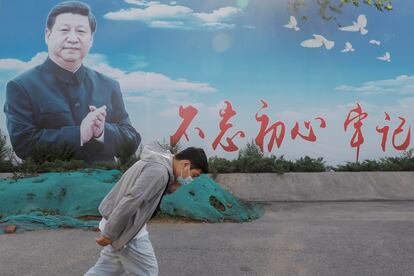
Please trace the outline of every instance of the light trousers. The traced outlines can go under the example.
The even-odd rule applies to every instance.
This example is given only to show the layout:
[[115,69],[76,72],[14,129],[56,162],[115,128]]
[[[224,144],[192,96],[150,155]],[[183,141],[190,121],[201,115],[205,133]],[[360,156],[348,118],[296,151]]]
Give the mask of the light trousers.
[[158,276],[158,267],[156,257],[148,234],[147,234],[137,239],[136,238],[130,241],[124,248],[119,251],[114,250],[111,245],[105,246],[102,250],[99,258],[97,262],[84,276],[122,276],[126,275],[149,276]]

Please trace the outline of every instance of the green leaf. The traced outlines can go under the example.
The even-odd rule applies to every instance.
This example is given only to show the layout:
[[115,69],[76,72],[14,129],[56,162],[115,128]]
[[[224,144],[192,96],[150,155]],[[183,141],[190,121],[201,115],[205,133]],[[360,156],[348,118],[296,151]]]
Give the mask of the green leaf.
[[393,5],[392,7],[391,3],[388,3],[385,7],[385,9],[389,11],[393,10]]

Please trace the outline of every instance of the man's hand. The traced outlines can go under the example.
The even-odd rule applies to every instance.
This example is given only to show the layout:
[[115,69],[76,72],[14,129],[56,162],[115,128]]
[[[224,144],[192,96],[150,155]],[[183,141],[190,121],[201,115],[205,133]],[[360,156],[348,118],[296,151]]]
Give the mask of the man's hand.
[[80,127],[80,130],[81,140],[83,144],[86,143],[92,139],[93,135],[93,130],[92,126],[94,125],[94,121],[96,116],[91,112],[82,120]]
[[104,236],[101,236],[97,239],[96,240],[97,244],[101,246],[106,246],[113,243],[112,242],[109,238],[108,238]]
[[105,121],[106,115],[106,105],[103,106],[97,109],[95,106],[90,106],[90,111],[87,115],[82,121],[80,126],[80,130],[82,143],[86,143],[92,139],[93,137],[97,138],[101,136],[103,132],[104,128]]
[[93,137],[97,138],[101,136],[103,132],[105,123],[106,115],[107,115],[106,110],[106,105],[103,106],[97,109],[95,106],[89,106],[90,111],[96,115],[96,119],[94,120],[94,124],[92,127],[93,133]]

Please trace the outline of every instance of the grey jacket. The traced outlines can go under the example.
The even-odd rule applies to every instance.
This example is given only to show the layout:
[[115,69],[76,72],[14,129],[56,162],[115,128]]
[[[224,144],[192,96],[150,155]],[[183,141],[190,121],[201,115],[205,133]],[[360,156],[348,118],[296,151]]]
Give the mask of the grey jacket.
[[172,168],[172,156],[170,152],[162,148],[158,142],[145,146],[141,154],[141,160],[137,162],[125,172],[117,183],[102,201],[99,207],[99,212],[107,221],[104,229],[102,235],[112,240],[112,247],[116,250],[122,249],[140,230],[151,217],[161,199],[162,195],[166,188],[174,179]]

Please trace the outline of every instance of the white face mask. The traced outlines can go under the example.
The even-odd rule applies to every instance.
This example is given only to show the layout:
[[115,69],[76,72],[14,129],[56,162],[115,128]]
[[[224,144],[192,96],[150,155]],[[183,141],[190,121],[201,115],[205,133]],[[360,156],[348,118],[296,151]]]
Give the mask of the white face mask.
[[179,177],[178,176],[177,181],[180,185],[184,186],[190,184],[193,180],[194,179],[190,176],[188,176],[188,177],[184,179],[185,178]]
[[190,184],[193,180],[192,176],[191,178],[190,168],[189,170],[189,174],[187,178],[186,176],[185,180],[182,176],[182,169],[181,172],[181,176],[177,177],[177,181],[180,185],[184,186]]

